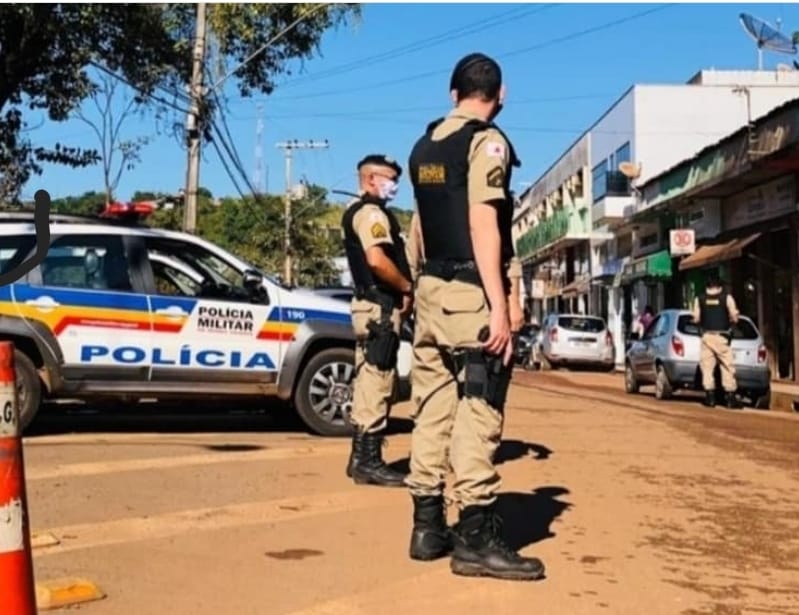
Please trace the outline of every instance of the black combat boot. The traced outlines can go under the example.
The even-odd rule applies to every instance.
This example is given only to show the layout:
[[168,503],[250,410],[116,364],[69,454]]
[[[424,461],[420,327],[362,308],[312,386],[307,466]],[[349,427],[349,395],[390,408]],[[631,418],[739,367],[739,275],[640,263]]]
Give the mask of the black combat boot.
[[362,433],[358,456],[352,470],[352,478],[356,484],[366,484],[401,487],[405,486],[404,482],[405,474],[396,471],[387,466],[382,457],[382,451],[383,435],[376,433]]
[[454,528],[454,548],[451,561],[451,569],[454,574],[466,576],[484,576],[512,580],[536,580],[543,577],[545,570],[544,565],[539,559],[522,557],[506,544],[499,534],[501,521],[495,512],[493,506],[469,506],[461,512],[459,521]]
[[362,442],[362,434],[358,428],[356,427],[352,437],[351,451],[346,470],[346,475],[351,479],[353,474],[353,469],[358,463],[362,455],[362,451],[363,447]]
[[734,392],[726,392],[726,407],[729,409],[741,409],[743,406],[739,400]]
[[703,403],[704,406],[712,408],[716,406],[715,392],[710,390],[705,391],[705,397]]
[[453,548],[451,531],[446,522],[444,496],[417,496],[413,495],[414,509],[414,524],[410,544],[410,559],[427,561],[436,559],[447,555]]

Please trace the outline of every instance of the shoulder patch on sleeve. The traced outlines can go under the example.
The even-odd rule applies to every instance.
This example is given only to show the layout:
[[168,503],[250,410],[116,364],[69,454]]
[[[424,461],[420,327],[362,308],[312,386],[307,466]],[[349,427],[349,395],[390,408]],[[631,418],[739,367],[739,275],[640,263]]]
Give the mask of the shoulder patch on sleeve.
[[487,172],[486,180],[487,186],[494,188],[500,188],[504,187],[505,177],[505,169],[501,166],[496,166],[491,169]]
[[504,143],[494,140],[488,140],[485,145],[485,151],[487,157],[493,157],[504,158],[506,149]]
[[386,238],[388,235],[387,230],[383,224],[379,222],[376,222],[370,226],[370,232],[373,238],[378,239]]

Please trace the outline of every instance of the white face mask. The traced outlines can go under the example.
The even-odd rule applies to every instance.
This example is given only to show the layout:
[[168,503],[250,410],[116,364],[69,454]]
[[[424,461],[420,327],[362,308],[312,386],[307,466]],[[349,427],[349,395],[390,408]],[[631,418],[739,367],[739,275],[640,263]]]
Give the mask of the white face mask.
[[380,197],[385,200],[388,201],[392,200],[396,195],[398,191],[398,184],[394,181],[386,179],[380,183],[379,188]]

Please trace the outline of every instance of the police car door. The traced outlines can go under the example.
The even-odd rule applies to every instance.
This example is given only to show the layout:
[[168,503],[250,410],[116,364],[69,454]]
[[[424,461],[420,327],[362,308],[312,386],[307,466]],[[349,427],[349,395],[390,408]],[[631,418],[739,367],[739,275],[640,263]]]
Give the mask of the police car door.
[[151,377],[154,382],[191,382],[201,387],[227,393],[250,393],[267,392],[267,387],[276,383],[279,360],[279,344],[264,338],[261,331],[271,308],[266,295],[259,301],[253,300],[242,285],[242,273],[220,257],[198,244],[171,237],[150,236],[146,238],[147,253],[152,275],[150,304],[153,315],[153,367]]
[[131,263],[135,258],[132,237],[106,229],[76,228],[66,225],[50,227],[53,234],[46,259],[13,287],[18,311],[36,331],[55,338],[63,357],[63,375],[65,379],[90,382],[92,387],[114,388],[118,381],[147,381],[150,367],[150,319],[147,298],[143,291],[142,282]]

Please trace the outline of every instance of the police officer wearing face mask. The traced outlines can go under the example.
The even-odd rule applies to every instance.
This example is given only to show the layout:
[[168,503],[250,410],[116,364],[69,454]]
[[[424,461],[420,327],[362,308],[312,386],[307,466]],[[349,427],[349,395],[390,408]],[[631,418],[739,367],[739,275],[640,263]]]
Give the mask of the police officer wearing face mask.
[[395,161],[383,155],[367,155],[358,164],[361,197],[349,205],[342,219],[345,249],[355,290],[352,306],[352,320],[356,341],[356,363],[351,420],[354,428],[351,453],[346,472],[356,483],[403,487],[405,475],[390,468],[382,459],[382,441],[388,418],[395,377],[401,320],[411,312],[412,283],[400,226],[386,204],[396,195],[401,168]]
[[[500,112],[504,93],[499,64],[483,54],[472,54],[458,61],[449,85],[455,107],[449,115],[430,124],[411,152],[409,165],[424,246],[425,261],[415,294],[416,312],[412,385],[415,410],[408,483],[414,506],[410,553],[412,559],[431,560],[451,553],[451,569],[455,574],[531,581],[542,576],[545,568],[539,559],[520,557],[499,535],[495,506],[500,479],[492,460],[501,440],[505,398],[510,381],[512,344],[508,300],[511,290],[508,269],[514,255],[511,239],[513,203],[510,193],[511,167],[520,165],[508,140],[492,120]],[[459,521],[451,530],[447,527],[443,491],[449,465],[455,474],[454,495],[459,508]]]

